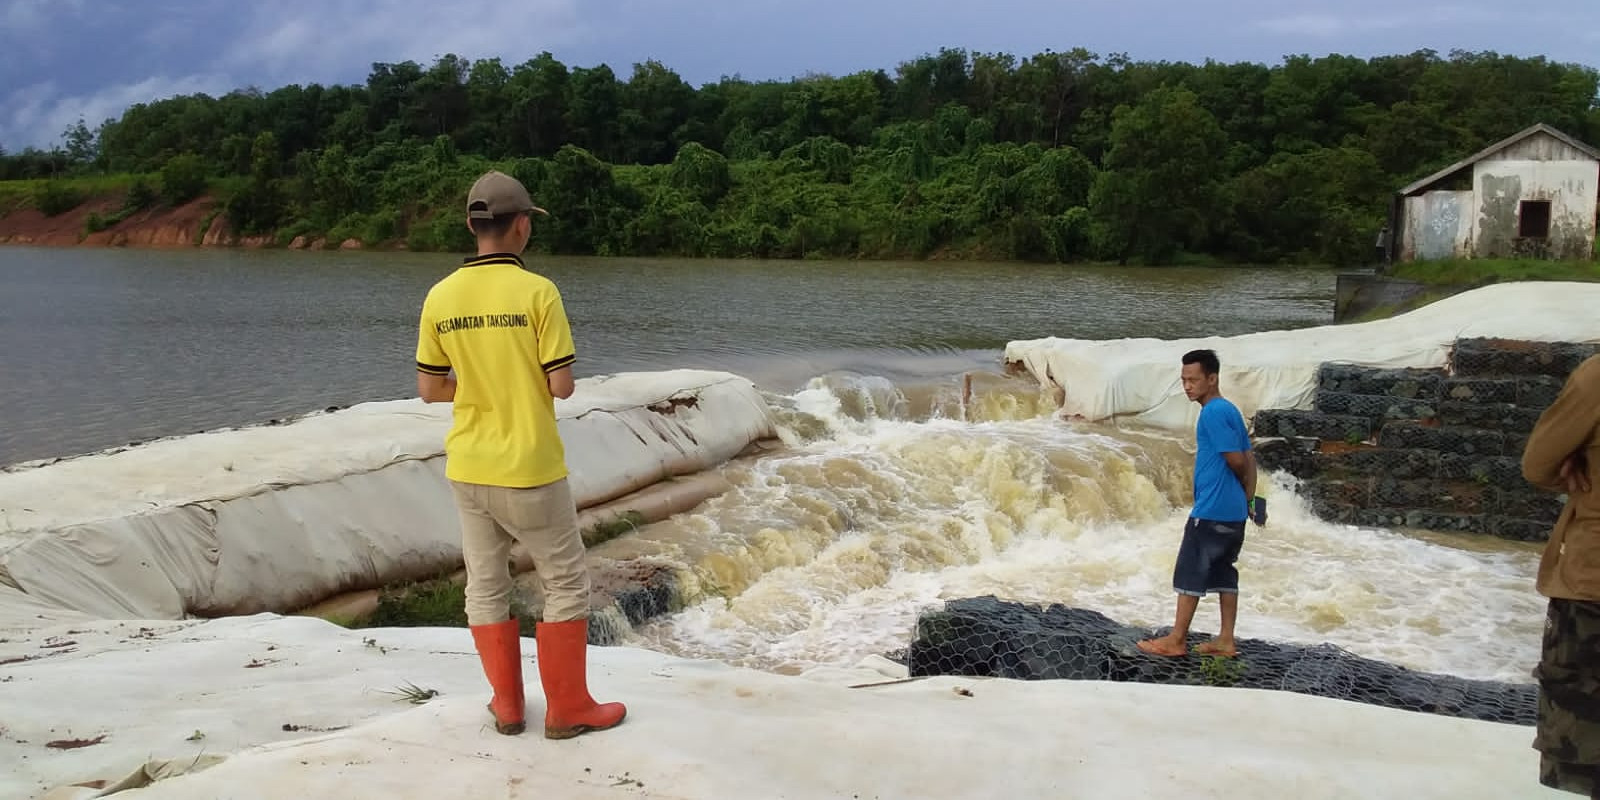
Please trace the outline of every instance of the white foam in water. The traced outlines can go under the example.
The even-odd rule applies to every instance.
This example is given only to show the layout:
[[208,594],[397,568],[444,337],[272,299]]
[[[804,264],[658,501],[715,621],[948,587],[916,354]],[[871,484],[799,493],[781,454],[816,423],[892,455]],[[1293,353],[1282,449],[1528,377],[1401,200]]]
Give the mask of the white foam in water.
[[[816,385],[791,397],[796,411],[821,418],[836,436],[799,447],[796,454],[762,461],[730,494],[680,518],[647,529],[635,546],[683,564],[716,589],[713,596],[635,633],[645,644],[672,652],[785,672],[820,665],[840,665],[907,646],[917,614],[948,599],[993,594],[1001,598],[1089,607],[1126,623],[1157,627],[1172,623],[1171,571],[1187,510],[1188,442],[1042,419],[969,424],[943,419],[915,422],[852,417],[833,392]],[[1544,601],[1533,589],[1538,548],[1476,537],[1429,537],[1327,524],[1309,515],[1287,482],[1270,491],[1268,527],[1250,527],[1239,564],[1242,587],[1239,636],[1311,644],[1330,642],[1362,655],[1419,670],[1526,683],[1537,657]],[[1215,631],[1218,606],[1208,598],[1194,621],[1197,630]]]

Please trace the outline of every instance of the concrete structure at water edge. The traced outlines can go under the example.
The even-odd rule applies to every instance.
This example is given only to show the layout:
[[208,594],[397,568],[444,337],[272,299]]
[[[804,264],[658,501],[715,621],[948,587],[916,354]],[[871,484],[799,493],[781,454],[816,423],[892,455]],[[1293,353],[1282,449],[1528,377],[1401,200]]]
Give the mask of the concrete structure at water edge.
[[1431,260],[1455,258],[1515,258],[1587,259],[1593,256],[1596,231],[1596,213],[1600,195],[1600,150],[1540,123],[1399,190],[1393,210],[1396,249],[1391,255],[1398,261]]

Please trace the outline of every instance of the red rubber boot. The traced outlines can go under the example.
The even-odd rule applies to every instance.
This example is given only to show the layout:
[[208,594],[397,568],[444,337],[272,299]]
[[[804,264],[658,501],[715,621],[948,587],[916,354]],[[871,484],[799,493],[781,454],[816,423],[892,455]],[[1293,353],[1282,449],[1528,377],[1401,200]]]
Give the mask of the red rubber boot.
[[621,703],[597,704],[588,692],[586,678],[587,619],[553,623],[539,623],[536,628],[537,660],[546,702],[545,737],[552,739],[569,739],[586,732],[608,729],[620,724],[626,715],[626,707]]
[[495,719],[497,732],[506,735],[520,735],[525,729],[525,697],[520,654],[520,632],[518,623],[514,618],[500,623],[470,627],[484,672],[493,691],[493,696],[488,706]]

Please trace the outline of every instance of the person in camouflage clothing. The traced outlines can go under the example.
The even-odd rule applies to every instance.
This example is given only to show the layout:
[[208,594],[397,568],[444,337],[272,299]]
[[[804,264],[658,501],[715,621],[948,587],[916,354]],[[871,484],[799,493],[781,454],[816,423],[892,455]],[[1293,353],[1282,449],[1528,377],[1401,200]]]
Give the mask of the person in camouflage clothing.
[[1595,492],[1595,467],[1600,461],[1600,355],[1588,358],[1571,374],[1555,402],[1541,416],[1526,445],[1522,461],[1523,477],[1538,486],[1569,496],[1542,555],[1537,582],[1538,591],[1549,599],[1540,664],[1533,672],[1539,684],[1539,716],[1533,745],[1541,754],[1540,782],[1546,786],[1600,799],[1600,493]]

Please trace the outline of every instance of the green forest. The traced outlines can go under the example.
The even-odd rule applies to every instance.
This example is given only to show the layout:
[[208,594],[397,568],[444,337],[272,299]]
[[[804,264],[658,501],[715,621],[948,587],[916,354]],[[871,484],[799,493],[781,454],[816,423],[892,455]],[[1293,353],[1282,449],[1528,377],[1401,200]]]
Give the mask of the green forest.
[[1055,261],[1302,263],[1345,265],[1367,260],[1397,187],[1534,123],[1545,122],[1588,142],[1600,138],[1597,70],[1586,66],[1488,53],[1426,51],[1374,58],[1293,56],[1278,64],[1138,62],[1079,49],[1020,57],[943,48],[892,69],[766,82],[730,77],[695,88],[664,64],[648,60],[621,77],[608,66],[567,66],[546,52],[519,64],[445,56],[432,63],[374,63],[364,85],[312,85],[175,97],[138,105],[94,128],[79,121],[54,148],[0,155],[0,179],[48,215],[76,207],[96,184],[124,188],[122,211],[89,222],[102,228],[135,211],[211,193],[240,234],[404,244],[414,250],[471,250],[461,205],[473,177],[493,166],[519,177],[553,215],[537,224],[533,248],[555,254],[793,258],[971,258]]

